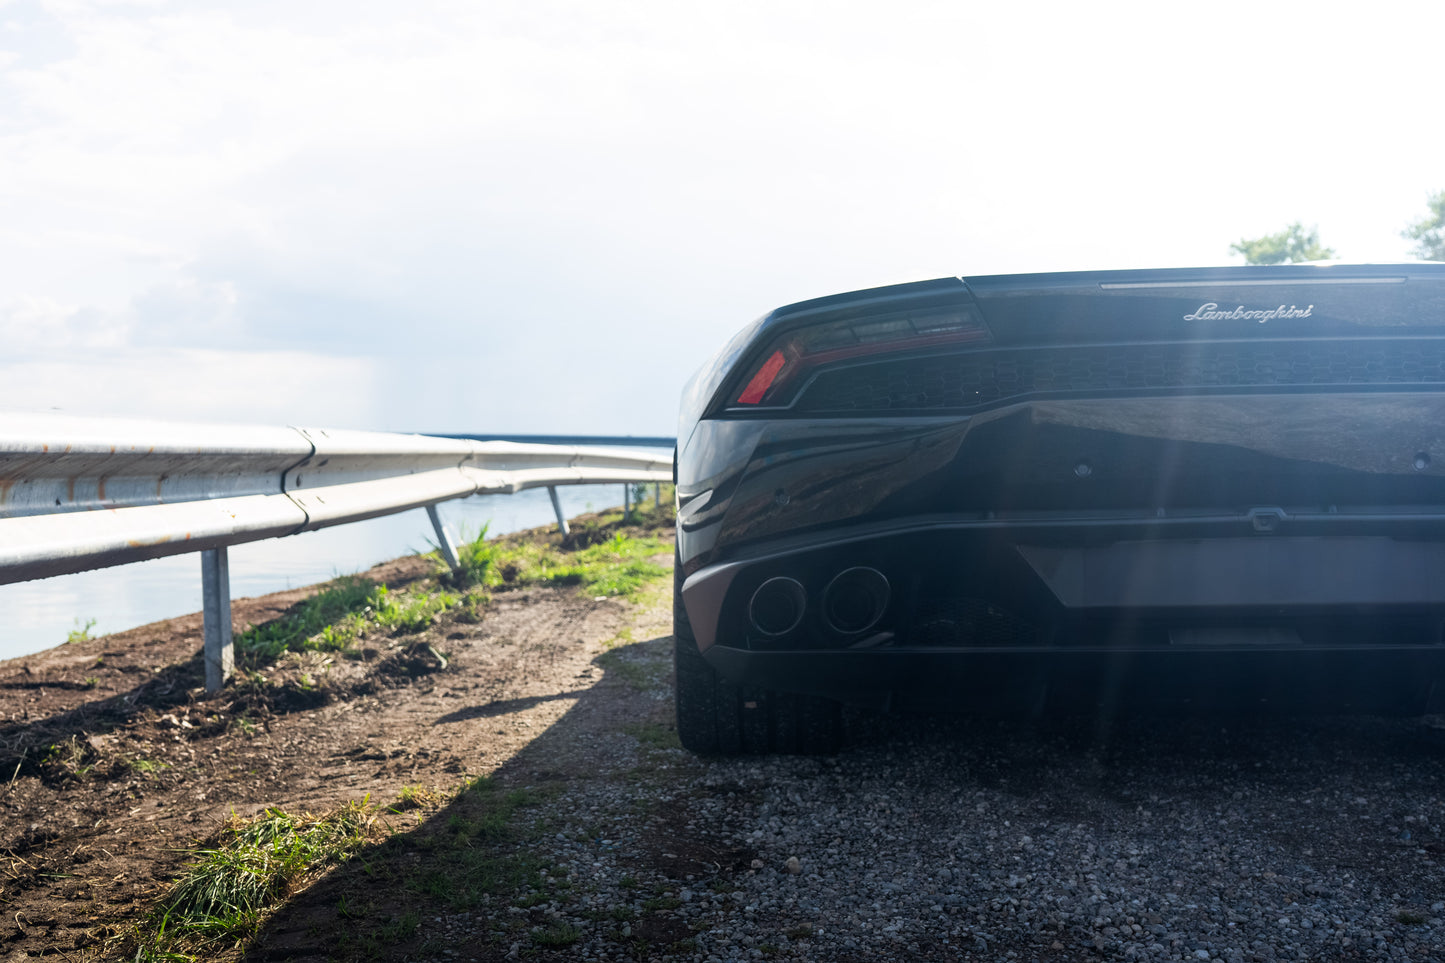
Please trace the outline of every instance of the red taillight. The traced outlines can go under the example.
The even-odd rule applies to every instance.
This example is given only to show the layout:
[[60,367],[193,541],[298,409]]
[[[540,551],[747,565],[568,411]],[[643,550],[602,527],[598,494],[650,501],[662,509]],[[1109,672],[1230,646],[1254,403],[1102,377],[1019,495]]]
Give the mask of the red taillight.
[[735,404],[751,406],[775,404],[783,401],[787,388],[812,369],[832,363],[872,356],[899,353],[932,347],[990,340],[989,331],[972,307],[935,309],[920,312],[831,322],[797,330],[782,336],[752,373]]
[[738,399],[739,404],[756,404],[760,402],[786,363],[786,359],[782,351],[774,351],[754,375]]

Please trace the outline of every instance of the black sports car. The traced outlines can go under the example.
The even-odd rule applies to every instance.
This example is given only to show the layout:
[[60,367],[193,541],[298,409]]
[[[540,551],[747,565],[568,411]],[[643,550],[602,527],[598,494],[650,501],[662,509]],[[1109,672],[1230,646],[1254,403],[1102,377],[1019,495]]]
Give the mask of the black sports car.
[[743,330],[688,385],[678,438],[677,715],[682,744],[698,752],[826,751],[837,743],[840,705],[1027,711],[1233,704],[1424,711],[1445,677],[1445,263],[1392,265],[1307,265],[948,278],[821,298],[778,309]]

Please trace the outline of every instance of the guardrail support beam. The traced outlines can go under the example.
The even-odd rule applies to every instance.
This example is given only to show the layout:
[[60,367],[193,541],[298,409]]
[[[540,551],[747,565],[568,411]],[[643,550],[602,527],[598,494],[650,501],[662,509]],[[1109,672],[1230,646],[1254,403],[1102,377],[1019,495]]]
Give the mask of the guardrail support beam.
[[439,513],[437,506],[433,504],[426,507],[427,514],[433,526],[436,536],[439,550],[446,562],[454,573],[459,572],[461,566],[453,543]]
[[203,595],[204,644],[203,651],[206,690],[211,693],[218,692],[232,673],[234,664],[229,578],[229,568],[227,547],[201,551]]
[[566,518],[561,507],[559,497],[557,491],[556,486],[547,486],[547,488],[557,522],[559,531],[562,535],[566,536],[570,534]]

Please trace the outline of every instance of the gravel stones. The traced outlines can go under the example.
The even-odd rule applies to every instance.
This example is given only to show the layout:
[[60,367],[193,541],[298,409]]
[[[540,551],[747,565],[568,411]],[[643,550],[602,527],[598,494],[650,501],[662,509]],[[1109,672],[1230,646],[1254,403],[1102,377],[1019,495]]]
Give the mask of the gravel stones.
[[[672,919],[677,940],[649,944],[653,956],[721,962],[759,959],[1193,960],[1225,963],[1317,959],[1415,960],[1445,957],[1445,886],[1437,859],[1445,850],[1445,794],[1439,737],[1415,722],[1361,718],[1264,722],[1163,720],[1103,728],[1064,721],[1040,726],[950,718],[907,717],[859,721],[856,745],[832,758],[699,759],[674,748],[647,751],[655,778],[620,786],[605,779],[569,788],[552,818],[586,812],[590,821],[562,835],[614,843],[578,842],[552,852],[573,888],[640,912],[633,935]],[[564,905],[561,912],[585,933],[568,958],[621,958],[617,927],[598,926]],[[1413,838],[1403,842],[1396,827],[1409,815]],[[617,879],[636,878],[641,890],[619,892]]]

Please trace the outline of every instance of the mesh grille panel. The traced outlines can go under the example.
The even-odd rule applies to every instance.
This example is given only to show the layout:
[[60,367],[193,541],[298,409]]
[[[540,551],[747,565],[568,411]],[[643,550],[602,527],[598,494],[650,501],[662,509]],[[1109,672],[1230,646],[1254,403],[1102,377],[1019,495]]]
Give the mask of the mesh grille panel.
[[979,598],[951,597],[934,602],[915,617],[908,640],[913,645],[931,647],[1030,645],[1038,641],[1036,631],[1032,625],[1010,612]]
[[988,351],[889,361],[819,373],[796,405],[808,412],[983,407],[1034,394],[1052,392],[1090,392],[1308,386],[1445,385],[1445,341],[1417,340],[1409,341],[1321,341],[1139,345]]

